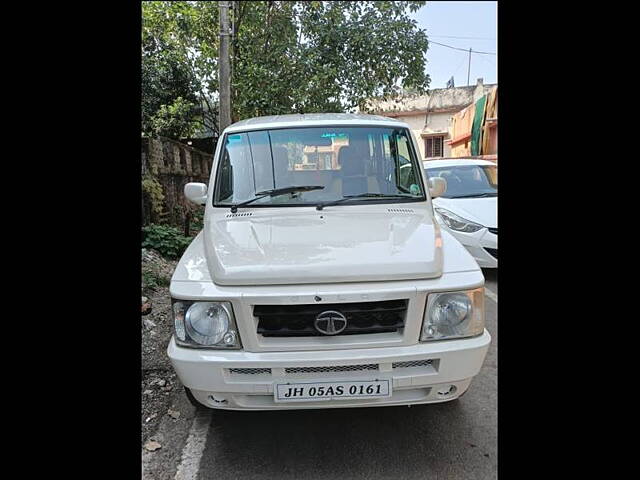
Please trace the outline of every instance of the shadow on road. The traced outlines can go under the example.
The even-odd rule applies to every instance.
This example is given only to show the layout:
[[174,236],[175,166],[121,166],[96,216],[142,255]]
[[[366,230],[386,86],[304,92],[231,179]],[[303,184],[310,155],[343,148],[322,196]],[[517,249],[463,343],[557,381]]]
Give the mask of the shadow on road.
[[[456,402],[408,407],[385,407],[353,409],[245,412],[214,412],[208,444],[200,467],[200,478],[236,478],[240,476],[251,478],[426,478],[431,474],[440,478],[495,478],[496,472],[495,445],[492,430],[478,424],[478,415],[483,415],[466,396]],[[481,447],[481,443],[486,444],[491,456]]]

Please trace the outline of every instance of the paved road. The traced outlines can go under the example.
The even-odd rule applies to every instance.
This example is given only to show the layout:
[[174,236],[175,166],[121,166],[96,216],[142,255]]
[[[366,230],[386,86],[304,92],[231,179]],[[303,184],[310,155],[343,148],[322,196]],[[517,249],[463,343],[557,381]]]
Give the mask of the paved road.
[[[497,295],[486,298],[486,326],[493,338],[484,366],[466,394],[458,402],[410,407],[401,407],[275,412],[214,412],[199,467],[198,480],[298,478],[308,479],[349,478],[385,479],[389,478],[452,479],[496,479],[497,473]],[[497,272],[485,270],[486,285],[493,293],[497,294]]]

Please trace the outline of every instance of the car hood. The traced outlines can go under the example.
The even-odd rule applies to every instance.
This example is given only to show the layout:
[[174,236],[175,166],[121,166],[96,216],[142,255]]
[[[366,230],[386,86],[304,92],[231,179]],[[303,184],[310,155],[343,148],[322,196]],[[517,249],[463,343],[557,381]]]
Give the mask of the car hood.
[[497,228],[497,197],[475,198],[464,198],[452,199],[440,197],[433,200],[434,207],[442,207],[466,219],[480,224],[486,227]]
[[322,211],[317,211],[312,207],[261,208],[232,214],[227,210],[211,208],[204,225],[203,240],[208,267],[214,282],[221,285],[250,285],[349,282],[435,278],[442,274],[442,243],[439,227],[433,223],[430,210],[423,205],[418,208],[389,208],[385,205],[354,206],[329,207]]

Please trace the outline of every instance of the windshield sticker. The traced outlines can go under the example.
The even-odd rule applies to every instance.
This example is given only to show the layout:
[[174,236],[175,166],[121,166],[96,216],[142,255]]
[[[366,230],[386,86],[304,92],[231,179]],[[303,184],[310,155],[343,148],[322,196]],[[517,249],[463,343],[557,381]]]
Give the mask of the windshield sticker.
[[344,133],[324,133],[320,136],[323,138],[338,138],[342,139],[343,138],[347,138],[347,135]]
[[232,135],[228,136],[228,142],[226,143],[237,143],[242,141],[242,135],[238,134],[234,135]]

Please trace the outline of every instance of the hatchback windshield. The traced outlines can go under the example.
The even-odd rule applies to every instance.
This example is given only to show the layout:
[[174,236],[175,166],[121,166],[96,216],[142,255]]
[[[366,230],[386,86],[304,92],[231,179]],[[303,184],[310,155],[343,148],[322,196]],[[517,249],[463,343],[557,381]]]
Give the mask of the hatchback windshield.
[[[425,200],[419,167],[411,146],[408,132],[404,129],[393,128],[328,126],[324,127],[273,129],[230,134],[226,136],[220,164],[217,171],[215,206],[230,206],[250,201],[252,206],[312,205],[346,199],[345,203],[387,201],[401,202]],[[269,191],[287,189],[284,193]]]
[[497,166],[491,165],[459,165],[446,167],[430,168],[426,169],[426,173],[429,178],[438,177],[445,178],[447,185],[446,191],[441,197],[448,198],[466,198],[492,196],[497,196],[498,189]]

